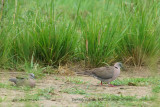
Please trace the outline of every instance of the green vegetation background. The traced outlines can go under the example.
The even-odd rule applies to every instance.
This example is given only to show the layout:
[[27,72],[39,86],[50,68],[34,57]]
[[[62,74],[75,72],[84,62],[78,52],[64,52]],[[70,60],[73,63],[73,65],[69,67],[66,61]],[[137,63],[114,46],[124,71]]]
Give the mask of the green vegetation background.
[[111,63],[117,61],[121,61],[133,65],[140,66],[146,64],[153,64],[157,63],[159,58],[160,44],[160,38],[159,34],[160,24],[160,0],[4,0],[4,7],[1,2],[0,31],[0,63],[1,67],[11,67],[16,68],[20,64],[33,63],[39,63],[43,65],[50,65],[55,66],[69,62],[85,61],[86,66],[95,67],[104,65],[106,63]]

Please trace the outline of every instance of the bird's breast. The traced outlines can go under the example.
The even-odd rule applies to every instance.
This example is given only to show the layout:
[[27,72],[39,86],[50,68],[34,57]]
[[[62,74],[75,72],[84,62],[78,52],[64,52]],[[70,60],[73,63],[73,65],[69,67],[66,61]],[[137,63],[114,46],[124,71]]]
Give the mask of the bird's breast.
[[118,77],[120,73],[120,69],[117,69],[114,71],[113,78],[117,78]]

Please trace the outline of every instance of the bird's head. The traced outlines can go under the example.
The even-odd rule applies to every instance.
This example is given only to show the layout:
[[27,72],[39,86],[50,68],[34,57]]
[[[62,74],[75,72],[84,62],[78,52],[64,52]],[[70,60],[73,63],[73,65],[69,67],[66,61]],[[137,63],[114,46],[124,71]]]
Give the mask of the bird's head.
[[116,62],[114,65],[114,67],[119,68],[123,68],[123,66],[121,62]]
[[29,74],[30,78],[35,79],[35,75],[32,73]]

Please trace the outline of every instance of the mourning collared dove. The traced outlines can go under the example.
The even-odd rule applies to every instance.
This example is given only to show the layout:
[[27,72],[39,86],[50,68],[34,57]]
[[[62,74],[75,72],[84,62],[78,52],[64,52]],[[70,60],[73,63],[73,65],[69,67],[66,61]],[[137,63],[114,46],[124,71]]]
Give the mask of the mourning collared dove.
[[[106,82],[111,86],[113,87],[114,86],[110,84],[110,82],[116,79],[120,74],[120,68],[122,67],[122,63],[118,62],[113,65],[115,66],[108,66],[104,67],[96,68],[89,70],[86,71],[82,74],[92,76],[96,78],[101,81],[101,86],[102,84],[102,82]],[[81,74],[80,72],[79,74]]]
[[32,88],[35,87],[36,83],[35,85],[35,80],[34,79],[35,77],[33,73],[31,73],[30,72],[29,77],[24,78],[26,77],[18,77],[9,79],[9,81],[13,82],[18,86],[28,86]]

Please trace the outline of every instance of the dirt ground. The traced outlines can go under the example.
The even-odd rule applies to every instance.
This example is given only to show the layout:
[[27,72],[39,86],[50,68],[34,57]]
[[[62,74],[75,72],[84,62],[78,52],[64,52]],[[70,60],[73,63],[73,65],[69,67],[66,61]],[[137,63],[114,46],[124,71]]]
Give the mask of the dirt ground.
[[[84,76],[78,76],[74,75],[70,76],[54,75],[53,74],[51,75],[46,75],[45,77],[41,79],[37,79],[36,82],[37,83],[36,88],[34,88],[28,93],[36,93],[36,89],[43,89],[51,87],[54,87],[54,93],[53,97],[49,100],[45,99],[45,98],[41,100],[36,101],[32,101],[29,103],[36,104],[37,104],[44,107],[61,106],[66,107],[70,106],[75,107],[79,105],[83,101],[73,101],[73,99],[81,99],[85,98],[85,95],[77,94],[69,94],[62,91],[70,88],[77,87],[84,90],[88,93],[93,93],[98,94],[102,93],[109,94],[119,95],[121,94],[125,96],[137,96],[137,98],[145,97],[146,95],[150,95],[151,93],[151,86],[122,86],[108,87],[106,83],[102,86],[99,85],[100,81],[92,77]],[[0,88],[0,94],[1,98],[7,97],[6,101],[0,102],[0,106],[6,107],[4,106],[19,107],[24,106],[24,104],[27,105],[23,102],[14,102],[13,99],[17,98],[21,98],[25,96],[25,92],[22,90],[14,90],[2,88]],[[134,77],[149,77],[151,74],[149,72],[143,73],[138,71],[134,71],[130,72],[122,71],[119,77],[119,79]],[[9,79],[10,77],[14,77],[17,75],[22,74],[24,73],[18,72],[4,72],[3,70],[1,71],[0,72],[0,82],[5,84],[9,84],[8,78]],[[79,78],[84,81],[88,83],[85,84],[77,84],[67,81],[67,78]]]

